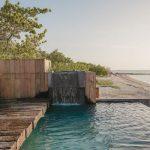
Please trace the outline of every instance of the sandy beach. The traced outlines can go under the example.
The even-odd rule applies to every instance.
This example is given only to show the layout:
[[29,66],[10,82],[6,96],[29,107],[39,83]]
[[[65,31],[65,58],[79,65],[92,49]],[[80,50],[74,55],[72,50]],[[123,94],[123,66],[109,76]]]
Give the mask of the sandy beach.
[[112,74],[111,76],[107,77],[98,77],[97,79],[98,81],[103,80],[108,80],[112,81],[114,86],[104,86],[106,87],[101,86],[99,87],[100,95],[100,99],[150,99],[150,84],[143,82],[140,81],[132,78],[127,75],[123,74]]

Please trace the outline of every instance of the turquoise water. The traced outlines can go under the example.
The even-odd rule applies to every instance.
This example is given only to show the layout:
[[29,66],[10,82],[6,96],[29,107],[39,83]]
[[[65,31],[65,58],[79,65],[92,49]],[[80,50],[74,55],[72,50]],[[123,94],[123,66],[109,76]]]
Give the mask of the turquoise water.
[[94,106],[82,106],[78,105],[74,106],[52,106],[47,112],[45,116],[41,119],[36,128],[31,135],[23,145],[22,150],[143,150],[150,150],[150,108],[142,104],[138,103],[121,103],[111,104],[103,103],[99,103]]

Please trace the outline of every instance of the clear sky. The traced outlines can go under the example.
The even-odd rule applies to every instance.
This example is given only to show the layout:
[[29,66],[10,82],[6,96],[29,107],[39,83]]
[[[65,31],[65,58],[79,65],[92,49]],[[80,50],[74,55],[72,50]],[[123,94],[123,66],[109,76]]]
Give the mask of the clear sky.
[[[55,49],[59,49],[67,55],[77,61],[83,61],[95,63],[104,65],[113,69],[150,69],[150,0],[19,0],[24,6],[34,6],[47,7],[52,9],[52,12],[46,15],[40,16],[40,20],[48,30],[46,38],[48,42],[44,47],[47,51],[51,51]],[[0,6],[4,0],[0,0]],[[10,0],[13,2],[17,2],[18,0]]]

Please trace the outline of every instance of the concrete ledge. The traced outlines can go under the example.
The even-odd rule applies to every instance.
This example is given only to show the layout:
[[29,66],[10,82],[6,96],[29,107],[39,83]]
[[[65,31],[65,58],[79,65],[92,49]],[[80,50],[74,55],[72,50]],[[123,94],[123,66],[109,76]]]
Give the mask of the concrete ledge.
[[9,149],[13,150],[16,150],[16,146],[17,148],[16,143],[17,142],[12,141],[14,142],[1,142],[0,145],[0,149],[5,150],[9,150],[7,149],[11,150]]
[[150,107],[150,99],[98,99],[96,100],[98,104],[99,102],[108,103],[120,103],[124,102],[133,103],[138,103],[136,102],[142,103]]
[[47,100],[33,99],[35,100],[30,100],[8,101],[1,101],[0,106],[0,149],[4,149],[19,150],[21,146],[24,142],[29,136],[33,130],[36,126],[41,117],[43,117],[49,105]]

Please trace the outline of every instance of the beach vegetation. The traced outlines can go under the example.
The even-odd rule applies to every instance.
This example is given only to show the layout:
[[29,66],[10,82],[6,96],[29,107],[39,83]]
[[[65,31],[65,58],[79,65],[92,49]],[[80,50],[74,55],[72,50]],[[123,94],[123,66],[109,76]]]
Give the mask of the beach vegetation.
[[6,59],[31,58],[35,58],[39,57],[40,45],[45,42],[44,37],[45,37],[46,29],[43,29],[43,25],[42,24],[38,22],[38,17],[40,14],[44,14],[50,11],[49,9],[45,8],[31,7],[27,7],[27,8],[20,5],[20,3],[12,3],[8,0],[5,0],[4,4],[0,9],[0,58],[2,59]]
[[115,85],[114,84],[112,80],[106,79],[99,79],[101,80],[97,80],[96,83],[98,86],[103,87],[109,87],[118,89],[119,87]]
[[41,52],[42,57],[52,61],[52,66],[51,70],[55,71],[53,72],[60,71],[89,71],[94,72],[97,74],[95,75],[102,76],[107,76],[109,73],[109,69],[108,69],[105,67],[100,65],[96,65],[91,63],[81,62],[76,62],[74,61],[70,58],[64,55],[64,54],[57,50],[55,50],[50,53],[43,51],[45,52]]

